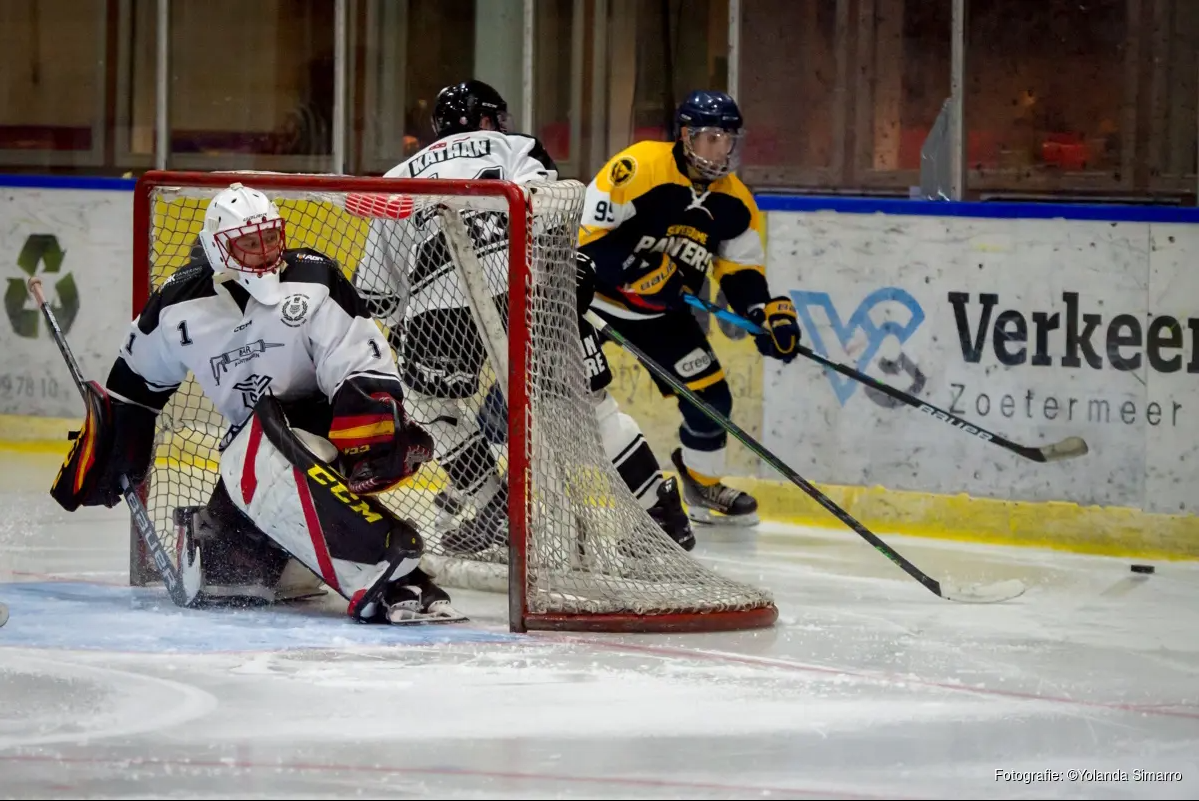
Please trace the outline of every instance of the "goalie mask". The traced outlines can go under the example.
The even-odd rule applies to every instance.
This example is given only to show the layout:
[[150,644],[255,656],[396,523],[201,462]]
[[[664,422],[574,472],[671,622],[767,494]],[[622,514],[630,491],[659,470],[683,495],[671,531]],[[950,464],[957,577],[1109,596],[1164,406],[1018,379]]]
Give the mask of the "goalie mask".
[[700,90],[692,93],[679,105],[675,116],[676,130],[689,166],[704,179],[714,181],[735,171],[740,161],[739,148],[744,135],[743,118],[734,100],[724,92]]
[[273,306],[282,300],[279,272],[283,265],[282,257],[285,246],[285,226],[277,208],[262,192],[234,183],[211,199],[205,214],[204,225],[199,237],[201,245],[214,272],[216,282],[235,281],[242,286],[263,305]]

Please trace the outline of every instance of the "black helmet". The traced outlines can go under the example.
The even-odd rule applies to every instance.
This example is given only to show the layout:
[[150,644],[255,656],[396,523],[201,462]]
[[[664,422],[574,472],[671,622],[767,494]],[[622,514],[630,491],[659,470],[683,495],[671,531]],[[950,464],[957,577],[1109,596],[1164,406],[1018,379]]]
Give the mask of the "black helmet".
[[506,101],[493,87],[481,81],[471,80],[444,87],[437,96],[432,114],[435,135],[441,137],[451,134],[480,130],[483,118],[489,118],[496,130],[507,132],[509,128],[509,118]]

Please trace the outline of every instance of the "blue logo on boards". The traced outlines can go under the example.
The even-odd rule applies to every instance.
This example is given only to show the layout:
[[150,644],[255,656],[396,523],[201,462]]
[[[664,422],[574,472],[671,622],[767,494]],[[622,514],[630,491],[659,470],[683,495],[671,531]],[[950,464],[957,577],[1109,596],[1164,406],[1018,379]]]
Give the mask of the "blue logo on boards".
[[[822,309],[833,334],[837,337],[843,353],[849,353],[852,345],[859,333],[865,337],[865,347],[851,366],[864,373],[877,355],[887,337],[894,336],[901,345],[909,339],[924,321],[925,315],[919,303],[905,290],[895,287],[887,287],[873,291],[862,300],[847,321],[843,322],[828,293],[797,290],[792,290],[791,294],[805,335],[810,341],[812,350],[829,359],[839,361],[838,354],[830,354],[813,313],[814,309]],[[857,382],[828,368],[823,368],[840,403],[843,407],[858,387]],[[877,307],[888,303],[897,304],[906,310],[908,319],[904,322],[888,319],[876,323],[876,318],[883,318],[885,312],[871,315]],[[902,354],[896,362],[880,358],[879,363],[885,373],[911,372],[916,378],[915,369]],[[923,386],[923,375],[917,381]]]

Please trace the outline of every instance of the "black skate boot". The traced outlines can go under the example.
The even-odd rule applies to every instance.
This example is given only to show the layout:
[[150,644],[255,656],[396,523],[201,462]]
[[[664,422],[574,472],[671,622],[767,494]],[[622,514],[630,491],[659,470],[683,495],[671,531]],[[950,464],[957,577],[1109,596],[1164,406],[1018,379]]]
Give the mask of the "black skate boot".
[[657,494],[658,498],[657,503],[648,510],[649,514],[668,535],[686,551],[690,551],[695,547],[696,541],[688,518],[683,509],[677,480],[669,477],[659,486]]
[[480,553],[494,546],[506,545],[508,541],[508,489],[506,481],[486,504],[476,512],[475,516],[462,522],[442,536],[441,545],[447,555]]
[[466,616],[454,609],[449,594],[434,583],[431,578],[418,567],[405,577],[392,583],[385,588],[383,596],[387,619],[391,624],[404,625],[424,623],[459,622],[467,620]]
[[688,508],[688,516],[693,522],[717,525],[748,526],[758,524],[757,501],[749,494],[718,482],[712,485],[703,485],[693,479],[683,462],[681,448],[674,450],[671,456],[672,461],[678,471],[683,488],[683,496]]

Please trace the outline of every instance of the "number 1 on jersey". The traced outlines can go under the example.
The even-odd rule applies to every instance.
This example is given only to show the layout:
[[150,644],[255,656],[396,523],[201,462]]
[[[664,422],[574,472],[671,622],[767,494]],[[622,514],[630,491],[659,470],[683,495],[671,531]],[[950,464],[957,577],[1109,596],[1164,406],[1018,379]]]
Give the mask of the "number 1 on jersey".
[[180,333],[180,344],[183,346],[191,345],[193,342],[189,335],[186,320],[179,322],[177,329]]

